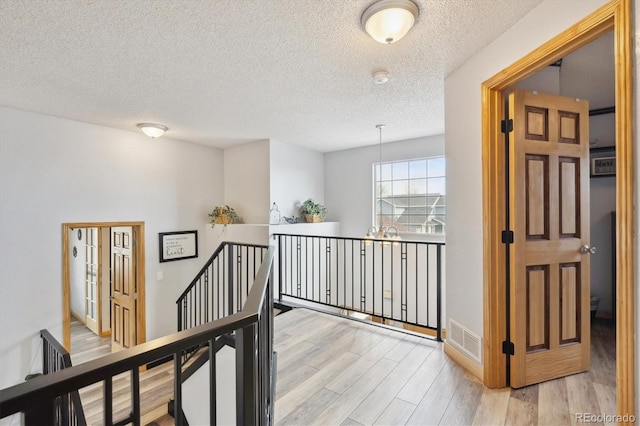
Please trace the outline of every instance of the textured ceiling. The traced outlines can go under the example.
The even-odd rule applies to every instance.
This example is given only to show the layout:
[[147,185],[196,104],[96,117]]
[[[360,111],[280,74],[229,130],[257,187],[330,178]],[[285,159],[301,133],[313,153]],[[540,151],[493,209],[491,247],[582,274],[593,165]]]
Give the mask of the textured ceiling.
[[[323,151],[329,151],[377,143],[376,123],[386,123],[384,142],[444,133],[443,78],[539,4],[542,0],[415,0],[421,10],[417,23],[405,38],[391,45],[378,44],[360,29],[359,18],[371,0],[137,0],[108,1],[88,0],[0,0],[0,104],[8,106],[137,132],[136,122],[157,122],[170,127],[167,137],[224,148],[248,140],[271,138]],[[371,79],[372,72],[383,67],[392,77],[386,85],[376,86]]]

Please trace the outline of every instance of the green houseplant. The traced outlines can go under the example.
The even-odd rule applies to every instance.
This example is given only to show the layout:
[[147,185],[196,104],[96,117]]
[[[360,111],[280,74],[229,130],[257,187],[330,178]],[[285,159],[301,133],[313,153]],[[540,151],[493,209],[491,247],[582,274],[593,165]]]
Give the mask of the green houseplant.
[[213,228],[217,224],[221,224],[226,226],[228,224],[241,223],[242,219],[235,210],[231,207],[227,205],[222,205],[214,208],[212,212],[208,214],[210,221],[209,221]]
[[300,213],[305,216],[305,221],[315,223],[323,221],[327,213],[326,207],[320,204],[315,202],[311,199],[308,199],[302,203],[300,207]]

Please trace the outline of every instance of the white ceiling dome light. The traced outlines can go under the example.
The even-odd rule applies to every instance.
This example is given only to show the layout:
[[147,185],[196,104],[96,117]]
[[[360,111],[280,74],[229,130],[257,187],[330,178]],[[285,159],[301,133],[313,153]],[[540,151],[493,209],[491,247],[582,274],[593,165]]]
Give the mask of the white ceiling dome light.
[[419,14],[419,8],[412,0],[381,0],[369,6],[363,13],[361,19],[362,28],[377,41],[381,43],[390,44],[396,42],[405,36],[413,26]]
[[168,129],[166,126],[158,124],[152,123],[140,123],[136,126],[146,135],[152,138],[157,138],[163,135]]

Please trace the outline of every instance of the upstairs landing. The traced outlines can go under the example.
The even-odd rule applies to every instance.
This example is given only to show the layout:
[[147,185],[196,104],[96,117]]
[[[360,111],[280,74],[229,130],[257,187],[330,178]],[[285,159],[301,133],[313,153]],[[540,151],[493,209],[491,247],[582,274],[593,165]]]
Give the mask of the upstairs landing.
[[517,390],[487,388],[445,354],[441,343],[391,330],[302,308],[298,308],[275,316],[275,349],[278,353],[275,418],[275,425],[361,425],[377,424],[394,425],[477,424],[484,425],[521,424],[570,424],[575,422],[575,413],[615,413],[615,356],[609,348],[614,348],[615,331],[605,323],[594,323],[592,335],[591,371]]

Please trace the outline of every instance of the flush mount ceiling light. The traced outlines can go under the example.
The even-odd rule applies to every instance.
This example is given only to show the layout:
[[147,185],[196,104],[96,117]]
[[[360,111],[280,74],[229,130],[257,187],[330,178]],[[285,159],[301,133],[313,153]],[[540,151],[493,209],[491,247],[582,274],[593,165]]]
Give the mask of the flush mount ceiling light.
[[381,0],[369,6],[363,13],[361,19],[362,28],[372,37],[377,41],[381,43],[390,44],[396,42],[406,35],[408,31],[412,28],[419,14],[418,6],[412,0]]
[[166,126],[158,124],[152,123],[140,123],[136,126],[146,135],[152,138],[157,138],[163,135],[168,129]]

